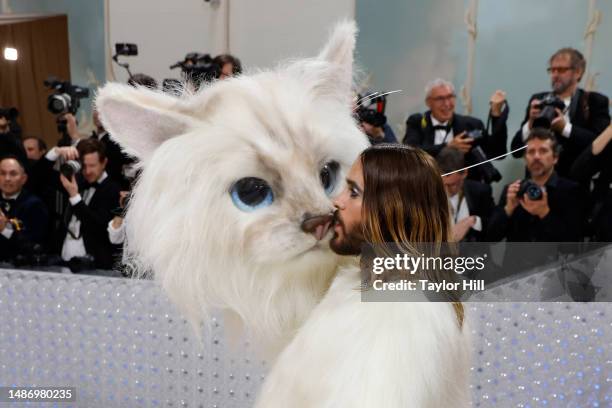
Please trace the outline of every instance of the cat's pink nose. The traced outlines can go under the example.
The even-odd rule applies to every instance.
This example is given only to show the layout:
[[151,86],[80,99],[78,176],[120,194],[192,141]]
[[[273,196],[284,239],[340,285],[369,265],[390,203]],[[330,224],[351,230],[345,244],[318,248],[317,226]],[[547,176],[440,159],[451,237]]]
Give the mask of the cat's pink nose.
[[313,216],[307,216],[303,221],[301,225],[302,230],[307,233],[312,233],[318,241],[322,240],[326,235],[333,221],[333,214],[329,213],[328,214]]

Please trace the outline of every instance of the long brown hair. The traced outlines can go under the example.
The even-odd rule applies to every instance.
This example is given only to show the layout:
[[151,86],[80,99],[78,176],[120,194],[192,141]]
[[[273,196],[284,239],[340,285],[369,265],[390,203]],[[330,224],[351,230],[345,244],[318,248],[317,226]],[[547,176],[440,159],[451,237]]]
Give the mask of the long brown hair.
[[[451,245],[451,232],[449,204],[437,163],[431,156],[421,149],[400,145],[381,144],[366,149],[360,156],[364,179],[364,186],[362,210],[363,226],[363,234],[366,242],[379,249],[395,253],[399,250],[417,257],[424,249],[428,256],[440,256],[442,247]],[[423,278],[433,282],[448,281],[456,281],[456,273],[442,269],[421,271],[416,275],[394,275],[395,278]],[[446,298],[452,302],[460,325],[462,325],[464,312],[457,292],[446,291]],[[389,248],[390,243],[394,248]]]

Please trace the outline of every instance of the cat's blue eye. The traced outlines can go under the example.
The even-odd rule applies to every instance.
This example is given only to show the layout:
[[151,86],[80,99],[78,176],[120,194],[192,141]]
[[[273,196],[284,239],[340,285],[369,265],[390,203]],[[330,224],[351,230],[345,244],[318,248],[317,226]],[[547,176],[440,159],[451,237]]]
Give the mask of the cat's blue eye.
[[247,177],[239,180],[234,183],[230,190],[230,193],[232,200],[236,207],[242,211],[249,212],[271,205],[274,199],[272,190],[265,180],[253,177]]
[[332,161],[324,165],[320,172],[320,179],[325,192],[328,196],[332,194],[336,186],[339,167],[339,163]]

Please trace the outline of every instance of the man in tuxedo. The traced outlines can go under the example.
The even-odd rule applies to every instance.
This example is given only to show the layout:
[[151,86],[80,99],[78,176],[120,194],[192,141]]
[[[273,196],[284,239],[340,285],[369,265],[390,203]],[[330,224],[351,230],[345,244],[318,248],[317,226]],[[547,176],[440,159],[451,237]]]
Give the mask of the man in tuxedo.
[[[429,110],[423,114],[419,113],[411,115],[406,121],[406,131],[403,143],[419,147],[435,157],[446,146],[452,147],[464,153],[466,162],[469,165],[506,153],[507,129],[506,122],[508,114],[508,110],[505,98],[505,92],[497,90],[491,97],[491,109],[490,113],[491,133],[490,136],[482,121],[474,117],[455,114],[455,102],[456,96],[453,84],[443,79],[437,79],[427,84],[425,91],[426,95],[425,102]],[[495,169],[489,164],[485,169],[482,165],[469,170],[468,178],[488,182],[497,181],[499,174],[493,176]],[[480,132],[482,136],[478,142],[467,134],[472,131]]]
[[454,240],[459,241],[474,242],[486,240],[484,233],[487,227],[489,219],[494,207],[491,187],[484,183],[467,179],[467,170],[462,170],[464,166],[464,154],[456,148],[446,146],[442,149],[436,158],[442,174],[451,173],[443,177],[443,181],[451,209],[451,222]]
[[[549,60],[549,66],[547,70],[550,76],[552,90],[548,92],[542,92],[532,95],[528,104],[525,117],[511,144],[512,151],[524,145],[534,121],[541,113],[541,101],[548,96],[554,96],[560,99],[566,106],[563,110],[556,108],[556,116],[551,123],[551,129],[554,133],[561,148],[556,170],[560,176],[569,177],[571,166],[580,153],[592,143],[596,136],[602,132],[610,123],[609,102],[607,97],[596,92],[588,92],[578,87],[586,67],[586,62],[583,56],[579,51],[572,48],[562,48],[553,54]],[[514,153],[515,157],[520,157],[524,155],[524,150]]]
[[48,214],[46,207],[40,199],[23,188],[27,180],[27,176],[24,165],[17,156],[6,156],[0,159],[0,260],[13,262],[22,256],[27,263],[35,252],[40,253],[44,252],[44,246],[47,232]]
[[80,263],[84,259],[93,257],[93,267],[100,269],[111,269],[114,261],[113,257],[114,249],[109,240],[106,226],[113,217],[112,210],[118,207],[119,201],[119,187],[108,175],[105,170],[108,160],[105,153],[104,146],[100,141],[91,138],[80,141],[77,147],[78,154],[82,167],[79,178],[80,184],[74,175],[69,179],[61,173],[60,182],[68,194],[70,205],[67,218],[69,221],[65,228],[64,238],[62,242],[61,258],[70,265]]

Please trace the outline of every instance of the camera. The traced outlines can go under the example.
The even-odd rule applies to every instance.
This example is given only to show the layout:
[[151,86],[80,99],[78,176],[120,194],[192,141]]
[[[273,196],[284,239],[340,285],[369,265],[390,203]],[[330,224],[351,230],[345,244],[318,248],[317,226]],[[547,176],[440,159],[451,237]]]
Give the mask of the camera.
[[136,44],[132,43],[116,43],[115,46],[115,52],[118,57],[118,55],[127,56],[137,56],[138,54],[138,48]]
[[54,77],[50,77],[44,81],[44,85],[55,92],[47,98],[47,107],[50,112],[57,115],[68,113],[75,115],[80,105],[80,100],[89,97],[89,88],[74,85],[68,81],[60,81]]
[[472,130],[466,131],[466,136],[470,138],[474,139],[474,145],[478,145],[481,141],[483,137],[483,133],[481,129],[474,129]]
[[220,68],[218,65],[213,62],[213,58],[209,54],[205,54],[193,52],[186,55],[183,61],[180,61],[170,66],[170,69],[181,68],[184,76],[189,80],[193,82],[198,89],[202,82],[210,81],[218,77]]
[[556,109],[565,110],[565,103],[560,99],[552,94],[548,94],[537,106],[542,112],[533,120],[533,127],[540,127],[550,129],[552,122],[557,115]]
[[81,166],[79,162],[74,160],[69,160],[62,164],[59,169],[60,173],[70,180],[71,178],[81,170]]
[[386,124],[387,120],[386,116],[384,114],[386,107],[386,94],[382,92],[368,92],[367,96],[357,95],[358,103],[354,113],[355,119],[359,122],[365,122],[375,127],[382,127]]
[[522,180],[519,189],[517,193],[517,197],[522,198],[526,194],[529,199],[533,201],[542,199],[543,195],[543,192],[541,187],[531,180]]
[[475,161],[477,163],[481,163],[480,168],[483,177],[486,183],[499,182],[502,178],[502,177],[498,170],[489,162],[483,163],[484,162],[488,160],[486,154],[480,145],[484,140],[484,135],[482,129],[466,130],[466,136],[474,139],[472,146],[472,148],[469,153]]
[[376,112],[378,111],[369,108],[359,107],[356,111],[356,117],[359,122],[365,122],[375,127],[383,127],[386,123],[387,120],[385,115],[381,112]]

